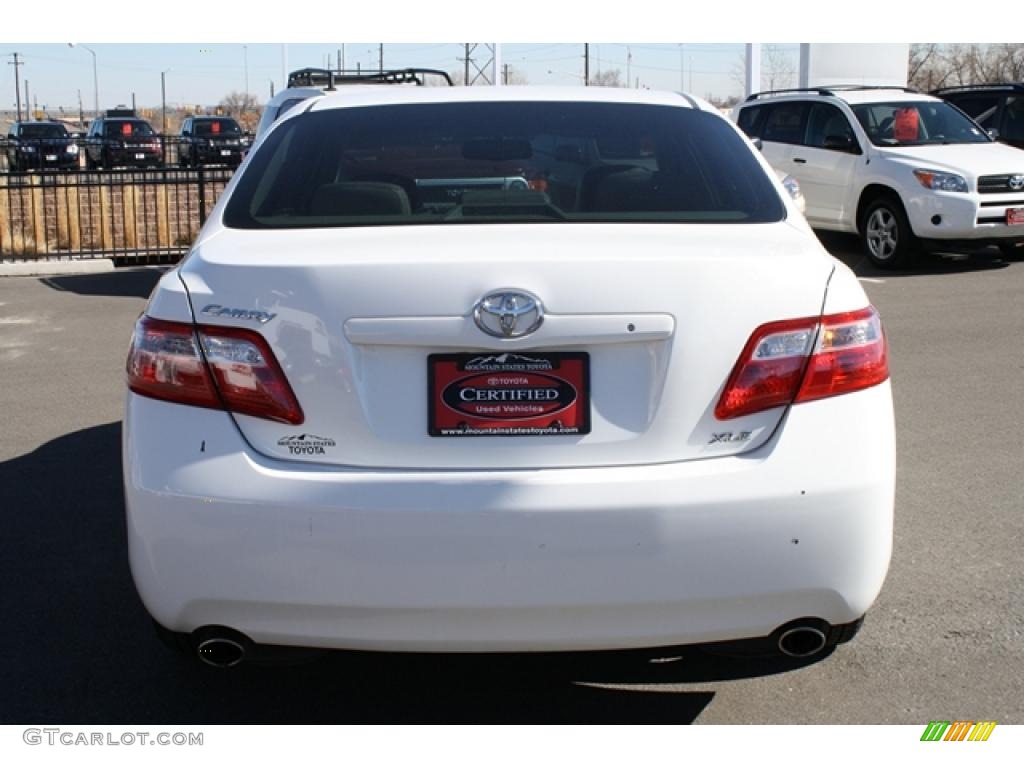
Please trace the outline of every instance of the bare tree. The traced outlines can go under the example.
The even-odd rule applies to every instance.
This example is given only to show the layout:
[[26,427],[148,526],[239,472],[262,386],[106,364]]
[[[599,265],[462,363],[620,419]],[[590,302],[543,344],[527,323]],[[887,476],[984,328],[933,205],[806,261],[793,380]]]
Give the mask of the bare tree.
[[985,83],[1018,82],[1024,79],[1024,44],[956,44],[948,45],[926,44],[911,44],[908,71],[908,83],[921,91],[929,91],[939,87]]
[[765,45],[762,50],[762,88],[766,83],[768,90],[772,90],[790,88],[795,86],[796,70],[792,57],[788,52],[776,45]]
[[[764,45],[761,49],[761,82],[754,85],[754,90],[774,90],[795,87],[796,83],[797,67],[791,54],[781,47],[774,45]],[[746,88],[746,54],[740,54],[733,64],[730,71],[730,77],[740,86],[741,90]]]
[[222,99],[220,106],[227,114],[235,117],[245,130],[249,131],[255,128],[259,118],[259,111],[256,96],[252,94],[233,91]]
[[609,70],[599,71],[590,77],[589,83],[591,86],[608,87],[623,87],[623,84],[620,70]]

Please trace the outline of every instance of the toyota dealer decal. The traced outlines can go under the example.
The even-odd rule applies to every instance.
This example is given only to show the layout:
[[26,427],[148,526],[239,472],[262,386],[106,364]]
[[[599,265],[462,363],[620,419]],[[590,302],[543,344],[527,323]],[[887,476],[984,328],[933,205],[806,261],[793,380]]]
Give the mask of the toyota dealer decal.
[[433,436],[511,436],[574,435],[590,433],[589,386],[589,356],[585,353],[526,353],[496,354],[438,354],[429,356],[429,434]]

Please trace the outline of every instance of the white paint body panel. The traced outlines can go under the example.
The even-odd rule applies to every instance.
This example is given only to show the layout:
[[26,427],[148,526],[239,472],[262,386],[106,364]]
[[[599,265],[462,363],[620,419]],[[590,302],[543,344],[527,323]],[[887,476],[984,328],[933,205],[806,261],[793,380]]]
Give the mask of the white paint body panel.
[[888,382],[866,391],[793,407],[770,443],[741,457],[637,467],[463,472],[329,470],[262,458],[249,450],[226,414],[128,396],[124,438],[130,562],[140,595],[151,614],[166,627],[186,632],[211,623],[232,626],[258,642],[361,649],[421,651],[526,651],[648,647],[762,636],[791,619],[812,615],[840,625],[863,616],[881,589],[891,552],[894,466],[891,394]]

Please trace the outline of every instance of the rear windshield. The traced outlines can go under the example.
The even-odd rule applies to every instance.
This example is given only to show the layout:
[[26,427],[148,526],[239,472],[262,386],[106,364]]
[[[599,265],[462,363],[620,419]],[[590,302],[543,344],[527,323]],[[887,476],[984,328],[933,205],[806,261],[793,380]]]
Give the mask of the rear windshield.
[[909,101],[855,105],[851,108],[873,144],[880,146],[913,146],[938,144],[985,143],[990,141],[989,137],[973,122],[957,109],[944,102],[934,101]]
[[226,206],[223,223],[233,228],[277,228],[529,221],[769,222],[783,219],[785,209],[774,187],[742,139],[721,117],[686,108],[629,104],[537,102],[476,102],[362,107],[309,112],[292,117],[270,134],[251,160]]
[[198,121],[194,121],[194,133],[198,136],[232,135],[236,136],[240,134],[240,129],[237,123],[233,120],[220,120]]
[[113,122],[109,121],[104,124],[104,133],[106,137],[131,136],[151,136],[156,135],[148,123],[137,121],[119,121]]
[[63,125],[49,124],[41,125],[22,125],[20,129],[20,136],[24,138],[39,139],[64,138],[68,136],[68,132]]

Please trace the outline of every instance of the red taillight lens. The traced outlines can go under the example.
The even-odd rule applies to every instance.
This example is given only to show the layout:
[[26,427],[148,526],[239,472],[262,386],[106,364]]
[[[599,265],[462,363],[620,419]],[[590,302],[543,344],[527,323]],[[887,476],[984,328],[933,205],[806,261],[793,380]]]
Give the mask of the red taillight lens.
[[715,417],[720,420],[731,419],[776,407],[843,394],[876,385],[888,378],[887,346],[877,311],[872,306],[860,311],[767,324],[755,329],[728,380],[715,410]]
[[872,306],[860,311],[822,317],[822,327],[796,402],[805,402],[868,388],[886,380],[889,376],[887,343],[878,313]]
[[264,338],[257,333],[246,329],[211,326],[199,326],[198,333],[206,358],[220,392],[229,410],[245,414],[300,425],[304,420],[302,411],[276,359]]
[[159,320],[143,315],[136,324],[126,365],[129,389],[139,394],[158,399],[211,408],[222,408],[207,367],[204,363],[191,325]]
[[302,411],[275,357],[262,336],[246,329],[206,326],[195,327],[189,324],[168,322],[142,316],[137,323],[127,364],[129,388],[136,393],[154,398],[203,407],[221,409],[292,424],[301,424],[304,419]]

